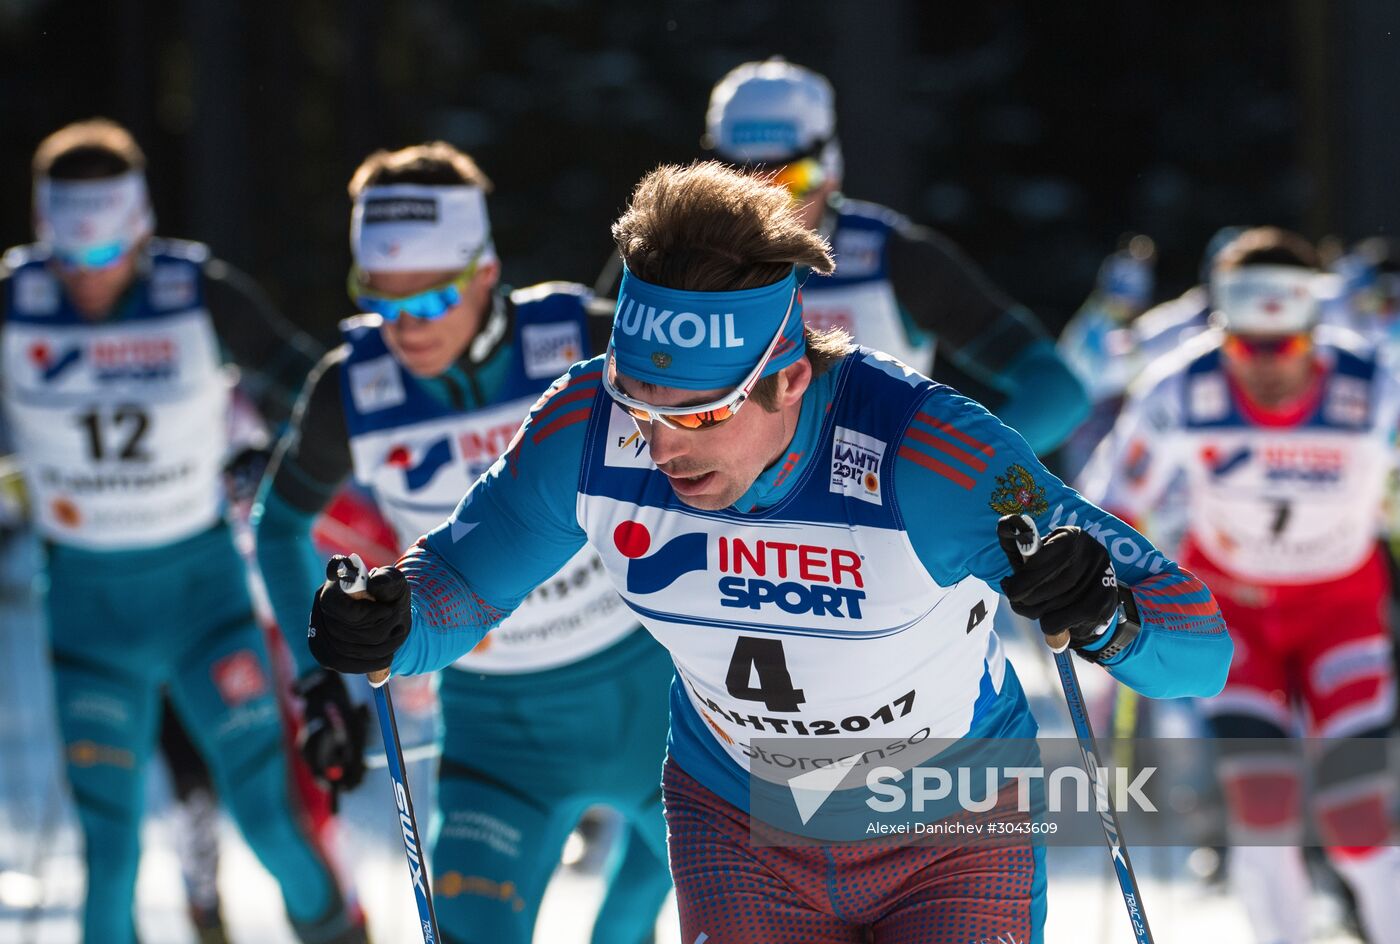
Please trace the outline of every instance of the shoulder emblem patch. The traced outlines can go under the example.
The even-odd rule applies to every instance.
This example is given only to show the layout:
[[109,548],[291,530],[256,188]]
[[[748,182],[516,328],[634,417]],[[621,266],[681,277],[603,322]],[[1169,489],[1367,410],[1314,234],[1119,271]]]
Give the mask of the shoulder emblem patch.
[[991,509],[1003,515],[1026,513],[1033,515],[1040,515],[1049,509],[1044,488],[1036,483],[1028,470],[1020,464],[1012,464],[1004,474],[996,477],[996,487],[992,492],[989,502]]

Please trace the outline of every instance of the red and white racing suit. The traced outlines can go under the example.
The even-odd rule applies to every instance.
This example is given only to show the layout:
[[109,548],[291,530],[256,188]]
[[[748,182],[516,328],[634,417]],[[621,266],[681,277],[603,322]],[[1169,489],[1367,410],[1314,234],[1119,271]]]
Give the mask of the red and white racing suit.
[[[1388,618],[1390,579],[1380,542],[1386,489],[1395,464],[1395,433],[1400,415],[1400,385],[1357,336],[1318,328],[1313,379],[1304,397],[1287,409],[1267,410],[1252,402],[1224,368],[1220,333],[1211,331],[1157,362],[1139,379],[1112,434],[1099,447],[1080,482],[1086,497],[1131,522],[1146,520],[1166,494],[1185,495],[1187,522],[1180,563],[1203,580],[1216,596],[1236,647],[1223,693],[1201,703],[1219,736],[1345,738],[1385,734],[1394,716],[1396,692]],[[1302,804],[1296,768],[1282,749],[1269,756],[1267,740],[1245,758],[1222,748],[1221,772],[1234,836],[1246,846],[1235,851],[1236,865],[1266,879],[1239,887],[1261,939],[1292,941],[1291,913],[1307,896],[1301,854],[1285,845],[1300,821]],[[1335,864],[1356,890],[1368,928],[1392,923],[1396,895],[1380,890],[1400,875],[1395,848],[1378,849],[1390,827],[1382,771],[1314,792],[1314,813]]]
[[1379,543],[1386,486],[1394,464],[1394,436],[1400,416],[1400,384],[1366,351],[1350,345],[1353,336],[1320,331],[1314,378],[1302,400],[1283,411],[1269,411],[1254,405],[1223,369],[1219,335],[1212,332],[1155,365],[1136,388],[1114,430],[1086,470],[1082,487],[1087,497],[1132,520],[1144,520],[1173,482],[1184,476],[1188,527],[1181,551],[1182,564],[1202,578],[1217,596],[1237,644],[1226,691],[1206,704],[1211,713],[1249,714],[1293,734],[1294,705],[1302,709],[1310,736],[1349,736],[1388,724],[1396,706],[1386,617],[1389,580]]

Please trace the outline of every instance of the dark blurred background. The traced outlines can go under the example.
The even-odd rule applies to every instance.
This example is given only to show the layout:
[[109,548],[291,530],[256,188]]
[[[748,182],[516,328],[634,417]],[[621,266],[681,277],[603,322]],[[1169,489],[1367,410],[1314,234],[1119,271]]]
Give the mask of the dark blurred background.
[[591,282],[609,253],[608,227],[639,175],[657,163],[696,158],[709,87],[736,63],[777,53],[828,74],[836,87],[849,195],[887,203],[950,234],[1004,286],[1057,328],[1086,295],[1098,263],[1126,231],[1146,232],[1159,242],[1160,295],[1192,282],[1205,240],[1220,225],[1269,222],[1351,239],[1400,227],[1400,10],[1396,0],[1232,0],[1228,2],[989,0],[977,3],[836,0],[711,2],[700,0],[396,0],[0,0],[0,234],[8,245],[28,240],[29,156],[40,138],[66,121],[102,114],[127,123],[146,147],[161,233],[202,239],[259,278],[291,317],[326,340],[348,306],[341,287],[348,262],[346,180],[368,151],[442,137],[472,152],[497,184],[491,211],[507,279],[517,285],[553,277]]

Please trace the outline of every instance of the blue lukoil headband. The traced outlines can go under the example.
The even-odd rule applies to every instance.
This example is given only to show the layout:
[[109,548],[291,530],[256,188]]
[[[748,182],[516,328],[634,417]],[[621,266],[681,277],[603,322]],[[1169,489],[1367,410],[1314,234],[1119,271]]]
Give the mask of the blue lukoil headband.
[[696,390],[732,388],[742,383],[763,356],[786,316],[783,335],[761,376],[767,376],[795,362],[805,351],[800,292],[795,269],[778,282],[752,289],[724,292],[681,291],[644,282],[624,268],[616,306],[611,341],[620,374],[659,386]]

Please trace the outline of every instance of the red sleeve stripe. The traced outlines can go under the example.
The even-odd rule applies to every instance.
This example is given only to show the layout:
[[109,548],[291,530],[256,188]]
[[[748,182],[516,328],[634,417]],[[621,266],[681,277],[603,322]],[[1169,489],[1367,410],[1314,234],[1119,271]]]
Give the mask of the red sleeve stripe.
[[413,591],[413,599],[429,628],[446,631],[486,629],[502,620],[506,613],[488,603],[469,586],[459,573],[438,557],[421,539],[398,560],[398,565]]
[[561,411],[564,406],[584,400],[591,399],[596,392],[596,388],[590,385],[579,389],[564,388],[564,392],[552,398],[544,405],[533,421],[537,424],[548,419],[552,415]]
[[1219,612],[1218,606],[1213,598],[1208,598],[1204,601],[1198,602],[1175,603],[1158,600],[1147,600],[1141,601],[1141,608],[1149,612],[1160,613],[1173,613],[1186,615],[1209,616],[1215,615]]
[[562,414],[532,435],[532,442],[537,445],[554,433],[562,429],[588,419],[591,414],[591,405]]
[[569,400],[595,391],[602,375],[600,370],[586,373],[570,379],[567,383],[561,386],[552,387],[544,401],[545,406],[551,403]]
[[1149,620],[1157,627],[1169,631],[1208,634],[1217,634],[1225,631],[1225,624],[1217,602],[1210,594],[1209,590],[1198,578],[1186,572],[1157,574],[1132,587],[1145,623]]
[[916,451],[907,446],[901,446],[898,456],[916,463],[941,475],[965,489],[970,490],[974,487],[975,483],[973,479],[965,473],[924,454]]
[[[578,420],[574,419],[567,423],[561,421],[576,408],[575,404],[586,402],[591,409],[591,401],[597,391],[597,384],[588,381],[601,377],[601,371],[593,371],[576,377],[567,385],[559,389],[539,410],[529,421],[529,428],[537,430],[531,440],[537,444],[553,432]],[[581,385],[577,381],[585,381]]]
[[1132,588],[1136,593],[1152,597],[1178,597],[1193,594],[1208,593],[1208,589],[1198,578],[1186,573],[1177,574],[1160,574],[1143,581]]
[[1164,587],[1153,587],[1143,588],[1142,586],[1134,587],[1135,592],[1153,599],[1169,599],[1189,596],[1205,592],[1206,588],[1201,584],[1193,582]]
[[1158,575],[1132,588],[1142,609],[1156,613],[1170,613],[1191,616],[1219,616],[1218,604],[1210,594],[1208,588],[1197,578],[1187,573]]
[[984,460],[953,445],[942,438],[934,436],[919,429],[911,426],[907,431],[907,436],[918,442],[934,448],[966,464],[978,472],[986,471],[987,464]]
[[916,413],[915,420],[923,423],[961,442],[968,447],[989,457],[995,456],[995,449],[991,446],[980,441],[959,430],[945,422],[925,413]]

